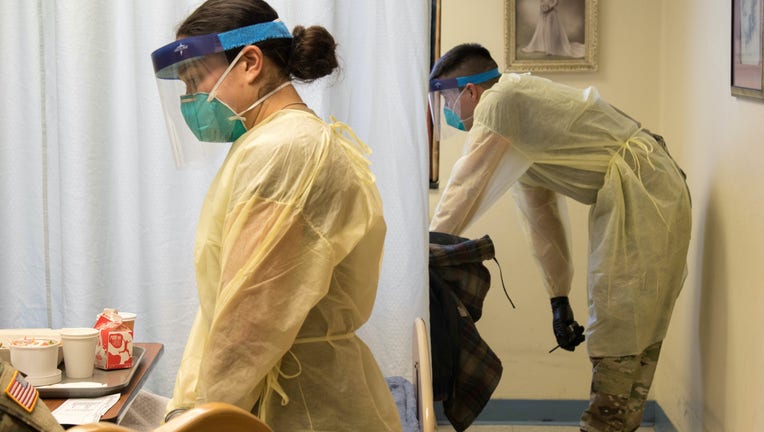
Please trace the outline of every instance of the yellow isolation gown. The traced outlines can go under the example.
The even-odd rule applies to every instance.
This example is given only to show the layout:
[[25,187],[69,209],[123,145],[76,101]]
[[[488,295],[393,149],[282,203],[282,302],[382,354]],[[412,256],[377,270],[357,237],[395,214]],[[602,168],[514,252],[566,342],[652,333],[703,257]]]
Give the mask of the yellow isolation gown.
[[227,402],[256,413],[276,431],[399,431],[401,426],[394,400],[371,351],[354,332],[369,318],[375,299],[386,230],[380,197],[364,154],[368,150],[343,123],[327,124],[311,113],[297,110],[281,110],[237,139],[207,193],[198,227],[195,257],[200,306],[183,357],[168,410],[214,401]]
[[588,292],[589,318],[586,333],[590,357],[635,355],[665,337],[673,306],[686,276],[686,260],[691,228],[690,196],[682,172],[670,156],[662,139],[641,128],[638,123],[601,99],[595,88],[577,89],[527,74],[505,74],[494,86],[483,94],[477,106],[464,155],[456,163],[430,225],[430,230],[458,234],[478,217],[512,186],[547,290],[551,297],[569,295],[573,273],[569,249],[568,219],[563,197],[569,197],[590,206],[589,221]]

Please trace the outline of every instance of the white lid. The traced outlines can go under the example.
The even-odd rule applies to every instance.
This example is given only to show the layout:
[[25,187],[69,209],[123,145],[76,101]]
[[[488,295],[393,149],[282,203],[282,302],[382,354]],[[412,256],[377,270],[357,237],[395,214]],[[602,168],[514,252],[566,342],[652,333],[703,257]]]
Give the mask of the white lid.
[[61,338],[64,339],[84,339],[91,338],[98,335],[99,331],[94,328],[63,328],[60,330]]

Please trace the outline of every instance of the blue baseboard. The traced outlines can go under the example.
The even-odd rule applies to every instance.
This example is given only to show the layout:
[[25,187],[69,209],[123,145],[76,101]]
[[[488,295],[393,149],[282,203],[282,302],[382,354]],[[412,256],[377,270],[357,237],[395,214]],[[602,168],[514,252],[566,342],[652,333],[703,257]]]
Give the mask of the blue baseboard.
[[[513,399],[491,399],[475,421],[474,425],[578,425],[581,414],[588,406],[588,401],[582,400],[535,400]],[[642,426],[653,426],[656,432],[677,432],[665,413],[655,401],[648,401],[645,410]],[[450,424],[445,416],[441,402],[435,402],[435,409],[436,418],[439,424]]]

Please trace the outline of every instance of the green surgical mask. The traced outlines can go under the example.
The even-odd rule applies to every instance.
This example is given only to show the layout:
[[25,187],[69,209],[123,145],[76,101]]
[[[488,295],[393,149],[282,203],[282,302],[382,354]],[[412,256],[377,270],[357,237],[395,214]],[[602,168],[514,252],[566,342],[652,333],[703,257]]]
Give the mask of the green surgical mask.
[[185,95],[180,98],[182,114],[189,128],[200,141],[207,142],[233,142],[246,132],[246,128],[241,118],[229,107],[217,98],[209,99],[209,93],[197,93],[190,95]]
[[467,130],[463,122],[459,116],[451,109],[445,106],[443,109],[446,122],[448,125],[462,131]]
[[[466,127],[459,113],[454,109],[444,106],[443,110],[446,123],[450,126],[462,131],[466,131]],[[458,104],[461,106],[460,100],[466,89],[465,87],[459,94],[455,100],[454,105]],[[458,110],[461,111],[461,109]]]

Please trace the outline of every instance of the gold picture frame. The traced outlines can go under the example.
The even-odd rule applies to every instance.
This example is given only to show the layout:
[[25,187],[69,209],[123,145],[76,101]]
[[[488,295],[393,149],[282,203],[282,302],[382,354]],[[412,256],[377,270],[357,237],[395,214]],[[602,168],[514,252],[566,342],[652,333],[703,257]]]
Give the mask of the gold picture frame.
[[597,49],[598,45],[598,0],[505,0],[505,58],[508,71],[534,72],[539,71],[596,71],[598,67]]
[[730,75],[731,95],[739,96],[764,99],[764,0],[731,0],[731,50]]

